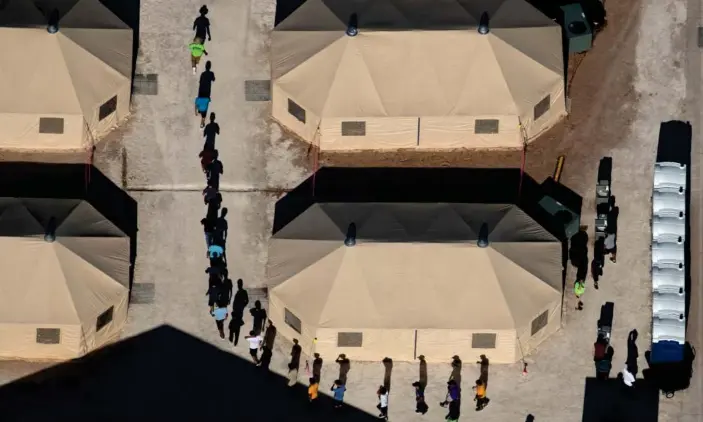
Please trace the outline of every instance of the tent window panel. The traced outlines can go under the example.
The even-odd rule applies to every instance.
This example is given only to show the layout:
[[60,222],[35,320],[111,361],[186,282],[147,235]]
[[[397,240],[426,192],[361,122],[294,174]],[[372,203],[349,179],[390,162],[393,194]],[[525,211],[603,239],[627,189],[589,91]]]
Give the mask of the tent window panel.
[[104,312],[97,318],[96,327],[96,332],[100,331],[103,328],[109,323],[112,322],[113,318],[114,307],[111,306],[109,309]]
[[534,335],[533,336],[546,326],[548,322],[548,311],[544,311],[544,312],[534,319],[531,324],[531,335]]
[[499,119],[475,119],[474,134],[499,134]]
[[288,110],[289,114],[290,114],[298,120],[303,123],[306,123],[306,114],[305,109],[304,109],[296,103],[290,99],[288,99]]
[[363,339],[363,333],[359,332],[338,332],[338,338],[337,347],[362,347]]
[[341,128],[342,136],[366,136],[366,128],[365,121],[343,121],[341,124]]
[[60,344],[60,329],[56,328],[36,328],[36,343],[41,344]]
[[39,118],[39,133],[46,134],[64,134],[64,118],[50,118]]
[[472,333],[472,348],[477,349],[494,349],[496,346],[496,333]]
[[117,96],[114,96],[106,102],[100,106],[99,111],[99,120],[101,121],[116,111],[117,103]]
[[536,121],[542,116],[549,111],[551,103],[551,96],[547,95],[544,99],[539,102],[534,108],[534,121]]
[[301,320],[286,308],[285,311],[284,320],[286,324],[292,328],[297,332],[302,335],[302,327]]

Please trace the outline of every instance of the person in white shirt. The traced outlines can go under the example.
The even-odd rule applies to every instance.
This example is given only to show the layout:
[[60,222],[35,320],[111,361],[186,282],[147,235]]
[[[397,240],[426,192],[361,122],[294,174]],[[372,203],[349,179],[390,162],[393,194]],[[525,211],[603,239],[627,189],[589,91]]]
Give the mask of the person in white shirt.
[[258,354],[258,350],[263,342],[263,338],[254,331],[252,330],[245,338],[249,344],[249,350],[252,357],[255,363],[259,364]]
[[377,393],[379,399],[379,403],[377,407],[380,411],[379,418],[386,420],[388,420],[388,403],[389,395],[388,391],[384,386],[380,386]]

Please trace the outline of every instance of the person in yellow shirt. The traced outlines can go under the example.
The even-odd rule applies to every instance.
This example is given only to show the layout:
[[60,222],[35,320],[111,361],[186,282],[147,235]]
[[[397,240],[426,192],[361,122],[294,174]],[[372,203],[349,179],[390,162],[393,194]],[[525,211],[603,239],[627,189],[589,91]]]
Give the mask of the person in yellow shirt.
[[203,54],[208,56],[208,52],[205,49],[203,42],[201,38],[196,37],[190,45],[189,43],[189,49],[191,53],[191,60],[193,75],[197,74],[197,66]]
[[318,397],[319,383],[315,377],[311,377],[309,380],[308,396],[310,404],[311,403],[316,403],[316,401]]
[[480,411],[487,405],[490,400],[486,396],[486,386],[483,381],[479,379],[480,380],[476,380],[476,384],[473,388],[474,392],[475,392],[475,396],[474,400],[476,401],[476,411]]

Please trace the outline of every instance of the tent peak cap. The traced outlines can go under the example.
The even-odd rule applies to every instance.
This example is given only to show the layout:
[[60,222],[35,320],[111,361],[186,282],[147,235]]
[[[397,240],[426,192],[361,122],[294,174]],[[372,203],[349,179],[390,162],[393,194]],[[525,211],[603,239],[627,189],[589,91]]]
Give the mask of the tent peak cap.
[[356,13],[352,13],[349,18],[349,19],[346,31],[346,35],[350,37],[354,37],[359,34],[358,33],[358,16]]
[[479,25],[478,26],[477,30],[479,34],[484,35],[488,34],[490,32],[489,21],[489,15],[487,12],[483,12],[480,17]]

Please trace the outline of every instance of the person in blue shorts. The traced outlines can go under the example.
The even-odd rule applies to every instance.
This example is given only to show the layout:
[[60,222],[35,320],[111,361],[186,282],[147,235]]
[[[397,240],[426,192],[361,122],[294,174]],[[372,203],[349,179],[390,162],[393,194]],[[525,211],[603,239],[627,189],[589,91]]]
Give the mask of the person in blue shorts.
[[195,100],[195,113],[197,117],[198,113],[201,117],[201,121],[200,128],[205,128],[205,121],[207,114],[208,108],[211,100],[207,97],[197,97]]

